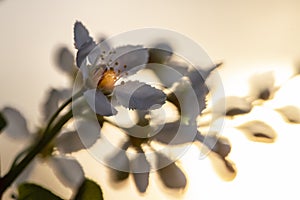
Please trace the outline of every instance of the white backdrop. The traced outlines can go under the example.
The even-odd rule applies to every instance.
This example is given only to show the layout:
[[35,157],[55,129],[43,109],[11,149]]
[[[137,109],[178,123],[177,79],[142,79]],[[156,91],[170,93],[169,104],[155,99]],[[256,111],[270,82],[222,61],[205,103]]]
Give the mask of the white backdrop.
[[[224,84],[226,95],[246,95],[248,91],[247,77],[255,72],[269,70],[275,71],[276,83],[280,84],[292,73],[292,69],[295,63],[300,60],[300,36],[299,15],[300,2],[296,0],[284,1],[240,1],[236,0],[192,1],[145,1],[132,0],[126,1],[89,1],[53,0],[40,1],[2,0],[0,4],[0,59],[0,89],[1,93],[0,106],[12,105],[20,109],[28,118],[32,127],[40,123],[40,104],[48,87],[57,87],[68,84],[67,80],[53,67],[54,63],[53,58],[56,48],[62,44],[66,45],[75,52],[73,45],[73,25],[76,20],[81,20],[89,29],[92,36],[97,37],[102,34],[111,35],[138,28],[149,27],[160,27],[170,29],[186,35],[200,44],[215,61],[224,61],[224,65],[219,71]],[[229,199],[300,199],[297,184],[300,180],[298,145],[300,130],[300,125],[288,125],[282,121],[279,115],[271,111],[266,107],[263,115],[254,113],[253,118],[261,117],[269,121],[274,127],[278,134],[278,140],[273,144],[265,144],[252,142],[246,139],[242,133],[231,128],[231,122],[227,122],[222,134],[228,137],[232,144],[232,152],[229,157],[237,164],[238,174],[235,180],[231,182],[223,182],[213,171],[208,160],[196,160],[197,156],[193,148],[183,159],[183,164],[189,177],[189,187],[183,194],[183,199],[215,199],[220,198]],[[150,184],[149,193],[143,196],[136,194],[133,184],[111,191],[110,185],[106,183],[107,175],[105,171],[101,172],[102,167],[87,155],[81,152],[77,155],[79,159],[85,166],[87,175],[100,182],[106,199],[122,199],[126,196],[130,199],[152,199],[158,196],[162,199],[179,199],[169,191],[162,195],[152,186],[154,179]],[[1,135],[0,140],[1,170],[2,174],[7,170],[16,152],[22,149],[22,145]],[[51,174],[46,166],[40,166],[31,180],[46,184],[58,194],[68,196],[70,191],[62,188]],[[291,87],[300,84],[298,79],[286,92],[289,97],[283,96],[287,101],[298,96]],[[43,174],[48,173],[49,177]]]

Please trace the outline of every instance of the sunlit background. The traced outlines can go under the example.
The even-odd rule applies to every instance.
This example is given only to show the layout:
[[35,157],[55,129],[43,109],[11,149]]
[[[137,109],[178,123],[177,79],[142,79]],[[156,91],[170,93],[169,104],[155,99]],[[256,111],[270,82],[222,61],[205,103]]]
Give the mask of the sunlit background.
[[[298,184],[300,177],[299,151],[300,125],[286,123],[273,108],[291,104],[300,105],[299,91],[300,78],[295,78],[292,83],[286,81],[293,72],[295,66],[300,63],[300,1],[282,1],[270,0],[260,1],[218,0],[182,1],[160,0],[146,1],[133,0],[125,1],[105,1],[87,0],[83,1],[59,0],[36,1],[32,0],[2,0],[0,4],[0,42],[1,90],[0,107],[7,105],[16,106],[29,120],[30,128],[41,123],[40,105],[49,87],[58,87],[69,84],[67,79],[54,67],[54,54],[56,49],[62,45],[66,45],[75,52],[73,45],[73,25],[76,20],[82,21],[89,29],[92,37],[110,36],[134,29],[146,27],[159,27],[173,30],[187,36],[202,46],[213,61],[223,61],[224,65],[218,70],[223,82],[226,95],[246,96],[249,92],[248,78],[258,72],[273,71],[276,78],[276,85],[284,85],[277,98],[261,108],[254,109],[247,118],[242,118],[238,121],[227,120],[221,134],[228,137],[232,145],[230,159],[234,161],[238,170],[236,178],[230,182],[225,182],[214,172],[209,159],[199,159],[194,146],[182,159],[182,164],[189,179],[187,190],[174,192],[165,188],[162,193],[158,188],[163,186],[154,178],[150,180],[150,187],[146,194],[140,195],[132,182],[124,187],[113,188],[108,181],[107,171],[88,154],[81,152],[76,154],[83,165],[87,176],[99,182],[104,192],[105,199],[220,199],[300,199]],[[232,126],[251,119],[261,119],[269,123],[278,134],[275,143],[268,144],[249,141],[243,134]],[[29,180],[46,186],[57,194],[67,197],[70,193],[69,189],[64,188],[54,176],[48,167],[41,165],[36,168],[35,173]],[[1,175],[7,171],[14,156],[25,146],[1,134],[0,139]]]

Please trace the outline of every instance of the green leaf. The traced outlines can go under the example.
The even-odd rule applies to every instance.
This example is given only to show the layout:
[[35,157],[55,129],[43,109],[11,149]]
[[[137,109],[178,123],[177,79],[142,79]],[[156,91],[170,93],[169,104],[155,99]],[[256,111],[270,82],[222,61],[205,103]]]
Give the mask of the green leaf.
[[18,200],[41,200],[39,199],[48,200],[61,200],[63,199],[59,197],[54,194],[50,191],[38,185],[29,183],[23,183],[25,184],[21,184],[18,188],[18,194],[19,192]]
[[103,196],[102,191],[99,185],[93,181],[88,179],[85,179],[85,180],[81,185],[79,188],[75,198],[75,200],[103,200]]
[[7,124],[6,120],[2,114],[0,112],[0,133],[7,125]]

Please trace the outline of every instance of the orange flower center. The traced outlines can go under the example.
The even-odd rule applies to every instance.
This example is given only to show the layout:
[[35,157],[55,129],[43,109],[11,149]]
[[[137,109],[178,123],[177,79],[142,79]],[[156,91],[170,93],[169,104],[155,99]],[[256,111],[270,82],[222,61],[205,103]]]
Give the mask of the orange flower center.
[[111,92],[114,88],[115,83],[118,79],[118,76],[116,72],[112,69],[107,69],[109,70],[105,70],[104,73],[103,73],[101,78],[98,83],[98,88],[102,90],[104,92]]

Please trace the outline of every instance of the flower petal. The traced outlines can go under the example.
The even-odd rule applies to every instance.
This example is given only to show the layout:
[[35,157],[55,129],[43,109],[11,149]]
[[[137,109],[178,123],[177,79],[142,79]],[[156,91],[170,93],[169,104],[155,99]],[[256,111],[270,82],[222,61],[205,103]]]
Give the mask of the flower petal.
[[182,77],[186,75],[187,71],[187,66],[185,66],[185,63],[174,62],[170,62],[163,65],[154,63],[148,64],[147,65],[147,69],[151,69],[159,79],[162,84],[166,87],[168,88],[172,86],[175,82],[179,81]]
[[5,107],[2,111],[2,113],[7,121],[8,125],[6,126],[4,130],[8,135],[10,137],[16,139],[22,140],[28,138],[30,138],[30,134],[28,129],[26,120],[22,114],[17,110],[15,108],[9,107]]
[[298,107],[294,106],[291,106],[290,105],[277,109],[276,110],[281,114],[291,123],[300,123],[300,109]]
[[82,168],[78,161],[72,158],[59,156],[49,157],[50,164],[53,169],[58,179],[66,186],[72,188],[76,188],[81,184],[84,179],[84,173]]
[[135,183],[136,186],[141,193],[144,193],[146,190],[149,184],[149,179],[150,165],[147,160],[145,154],[145,153],[141,152],[143,153],[139,153],[137,157],[133,159],[130,163],[131,171],[132,171]]
[[79,120],[76,124],[77,129],[76,129],[80,139],[83,145],[87,148],[91,147],[92,145],[96,143],[96,141],[100,138],[101,134],[101,128],[99,122],[93,118],[91,118],[95,120],[92,120],[88,118],[84,118],[84,119]]
[[194,141],[197,134],[197,129],[196,125],[188,125],[184,124],[179,121],[175,121],[177,122],[166,123],[162,128],[153,138],[154,139],[160,142],[171,145],[175,145],[187,143],[190,143]]
[[109,116],[117,114],[117,110],[113,107],[105,95],[99,90],[93,89],[91,89],[84,92],[84,96],[87,102],[94,112],[95,112],[100,115],[107,116]]
[[75,70],[74,67],[74,56],[70,50],[66,47],[61,47],[58,51],[56,57],[56,61],[58,68],[62,71],[66,73],[70,76],[72,77]]
[[65,89],[59,90],[55,89],[51,89],[48,93],[45,101],[42,108],[44,119],[46,121],[48,121],[53,114],[55,113],[59,106],[59,102],[62,100],[69,98],[71,96],[72,92],[70,89]]
[[252,76],[249,80],[250,88],[250,95],[255,99],[259,99],[266,100],[272,98],[275,90],[274,83],[275,85],[275,81],[273,72],[263,72],[265,73],[256,74]]
[[87,56],[96,46],[96,44],[93,40],[93,38],[89,36],[89,34],[88,30],[84,27],[82,23],[77,21],[74,26],[74,36],[75,46],[78,51],[76,57],[76,63],[78,67],[80,67],[83,61]]
[[60,101],[61,100],[65,100],[71,97],[72,95],[72,89],[68,88],[64,88],[66,89],[60,89],[58,90],[59,94]]
[[193,86],[188,80],[182,79],[181,79],[179,83],[180,84],[177,84],[172,93],[168,96],[168,100],[169,100],[177,106],[178,110],[180,110],[181,117],[185,119],[187,121],[195,121],[198,115],[199,116],[200,115],[202,110],[206,107],[206,96],[208,92],[208,90],[205,84],[203,83],[197,87],[193,88]]
[[94,39],[91,37],[90,36],[88,31],[84,25],[81,22],[77,21],[76,21],[74,25],[74,42],[75,48],[79,50],[81,47],[87,43],[89,43],[89,42]]
[[76,64],[80,69],[81,67],[81,66],[84,60],[89,54],[96,46],[97,45],[93,42],[95,41],[90,41],[92,42],[87,43],[84,45],[83,45],[81,49],[79,49],[76,55]]
[[150,85],[136,81],[129,81],[121,85],[116,86],[114,90],[114,94],[118,103],[119,103],[125,107],[130,109],[147,110],[157,109],[158,108],[165,103],[166,97],[165,93],[162,92],[162,91],[150,86]]
[[78,135],[77,131],[71,131],[63,133],[60,136],[59,135],[55,141],[56,142],[56,146],[60,152],[65,153],[70,153],[78,151],[85,148],[85,147],[82,143],[80,138]]
[[[112,171],[112,175],[113,181],[118,182],[122,181],[128,178],[130,169],[129,164],[129,160],[126,154],[126,150],[128,147],[129,143],[125,143],[125,148],[124,145],[122,146],[126,149],[123,149],[114,154],[107,162],[109,166],[110,166]],[[122,170],[119,170],[115,169],[114,166],[118,166],[118,168]]]
[[113,68],[116,72],[121,73],[121,75],[130,75],[135,73],[141,69],[142,68],[144,68],[148,60],[148,49],[144,48],[140,45],[135,45],[137,46],[131,45],[127,45],[125,46],[121,46],[110,52],[114,52],[107,55],[106,61],[107,60],[108,69],[109,68]]
[[143,193],[146,192],[147,188],[149,184],[149,172],[146,172],[142,173],[133,173],[133,175],[135,183],[136,186],[139,191],[139,192]]
[[58,108],[58,104],[60,99],[60,95],[57,89],[51,89],[48,93],[46,99],[46,100],[43,104],[43,112],[44,120],[47,121],[51,118],[51,116],[55,113]]
[[210,68],[202,69],[204,68],[199,68],[199,67],[195,69],[195,68],[191,70],[188,76],[191,81],[193,85],[193,86],[197,87],[198,85],[202,85],[209,76],[211,73],[213,71],[222,65],[224,63],[216,63],[218,64],[213,64]]
[[230,181],[234,179],[236,177],[237,171],[234,163],[228,159],[226,158],[224,158],[215,153],[213,153],[209,155],[212,165],[216,172],[222,179],[226,181]]
[[[219,67],[223,63],[219,63],[214,65],[208,69],[202,69],[196,68],[198,69],[192,69],[187,76],[190,80],[193,91],[197,98],[199,110],[199,114],[201,113],[204,108],[205,110],[206,104],[206,97],[209,91],[209,90],[205,82],[208,77],[211,73],[212,71]],[[193,117],[193,115],[190,116]]]
[[237,127],[243,131],[248,139],[254,141],[259,142],[263,142],[270,143],[274,142],[277,136],[276,132],[274,131],[272,127],[261,121],[255,120],[254,120],[241,125]]
[[207,76],[206,71],[204,71],[192,70],[189,74],[188,76],[192,84],[192,87],[197,97],[199,106],[200,112],[206,107],[206,101],[205,103],[206,97],[206,96],[208,93],[208,89],[205,83],[205,81],[208,75]]
[[136,156],[130,163],[130,165],[131,171],[135,173],[148,172],[150,171],[150,166],[149,162],[148,162],[144,152],[142,151],[140,151],[140,152],[136,154]]
[[162,42],[157,44],[153,47],[154,48],[149,49],[149,59],[148,63],[156,63],[165,64],[170,59],[173,54],[173,50],[170,44],[166,42]]
[[215,136],[211,135],[209,135],[205,136],[199,133],[196,138],[197,138],[197,140],[203,144],[210,150],[211,150],[219,155],[224,158],[230,153],[231,149],[230,143],[229,143],[228,139],[224,138],[219,138]]
[[225,115],[228,116],[234,116],[236,115],[249,113],[251,111],[252,107],[251,103],[247,101],[246,100],[245,98],[234,96],[228,96],[230,97],[226,97],[226,104],[225,102],[226,108]]
[[161,179],[165,186],[169,188],[178,189],[185,188],[186,184],[187,184],[187,180],[185,175],[182,171],[176,164],[176,163],[171,161],[170,159],[165,156],[161,154],[157,154],[158,164],[159,162],[158,166],[162,166],[164,162],[165,163],[172,163],[162,168],[157,171]]

